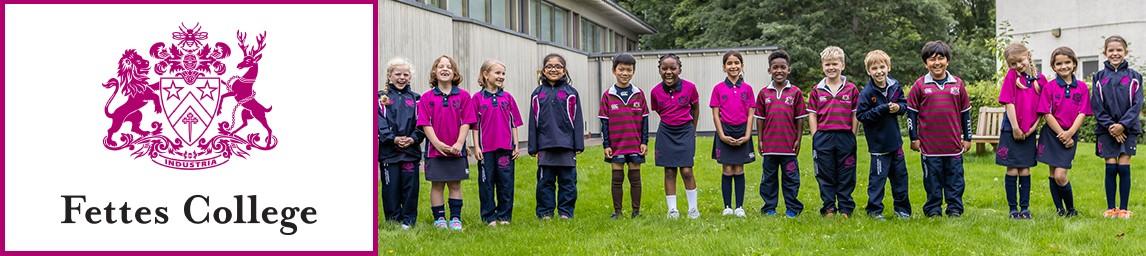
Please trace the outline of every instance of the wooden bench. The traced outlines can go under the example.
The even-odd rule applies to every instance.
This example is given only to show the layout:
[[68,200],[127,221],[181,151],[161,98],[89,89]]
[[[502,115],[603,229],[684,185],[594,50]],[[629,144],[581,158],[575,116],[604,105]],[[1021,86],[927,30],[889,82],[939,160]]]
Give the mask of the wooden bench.
[[1001,126],[1003,118],[1005,115],[1005,108],[1001,107],[980,107],[977,126],[972,137],[971,142],[976,145],[976,154],[981,154],[985,152],[986,148],[986,144],[992,144],[992,150],[998,147]]

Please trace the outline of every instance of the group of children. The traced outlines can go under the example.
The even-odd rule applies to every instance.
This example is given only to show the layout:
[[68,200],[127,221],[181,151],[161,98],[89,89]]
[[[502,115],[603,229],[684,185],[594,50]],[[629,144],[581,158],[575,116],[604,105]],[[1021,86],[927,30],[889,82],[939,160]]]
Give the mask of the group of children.
[[[1093,89],[1075,75],[1079,63],[1074,51],[1067,47],[1059,47],[1051,53],[1052,68],[1056,77],[1050,79],[1038,73],[1031,64],[1030,52],[1024,45],[1016,43],[1008,46],[1004,53],[1009,69],[1002,83],[999,102],[1007,108],[1002,124],[1000,142],[996,152],[996,163],[1007,168],[1004,182],[1011,219],[1030,219],[1029,203],[1030,191],[1030,168],[1041,162],[1049,166],[1048,185],[1058,216],[1074,216],[1078,214],[1074,206],[1073,189],[1067,177],[1074,158],[1079,137],[1078,132],[1087,116],[1095,116],[1096,154],[1105,160],[1105,187],[1107,206],[1104,217],[1128,218],[1133,214],[1127,210],[1130,186],[1130,157],[1136,154],[1137,136],[1142,133],[1139,115],[1142,108],[1143,94],[1141,89],[1142,75],[1129,67],[1125,58],[1128,52],[1126,40],[1119,36],[1110,36],[1105,40],[1102,53],[1107,59],[1103,68],[1093,75]],[[1040,131],[1038,127],[1040,119],[1045,123]],[[1116,205],[1116,190],[1121,203]]]
[[[899,116],[906,116],[911,150],[920,151],[926,197],[922,210],[927,217],[963,215],[963,156],[971,142],[971,102],[963,80],[947,71],[952,49],[944,42],[932,41],[923,46],[920,57],[928,72],[915,80],[906,94],[903,84],[889,76],[892,67],[889,55],[881,50],[870,51],[863,60],[869,77],[862,89],[843,75],[846,54],[838,47],[828,47],[820,53],[824,78],[806,93],[789,80],[791,59],[783,50],[768,55],[767,70],[773,81],[757,92],[744,79],[745,65],[743,55],[731,50],[721,57],[726,79],[714,85],[709,101],[716,130],[711,155],[722,167],[723,214],[744,217],[744,165],[754,162],[759,153],[763,169],[759,192],[764,201],[761,214],[776,215],[782,187],[786,217],[797,217],[805,206],[797,199],[800,183],[798,159],[805,123],[812,135],[814,169],[822,201],[820,215],[849,217],[857,207],[852,197],[856,182],[856,133],[863,126],[870,156],[867,215],[883,220],[884,184],[890,182],[895,217],[912,217]],[[416,223],[420,160],[425,160],[425,178],[432,183],[430,202],[435,228],[462,230],[460,181],[469,178],[467,156],[477,160],[481,220],[491,226],[508,225],[512,219],[515,161],[518,157],[518,127],[527,124],[528,154],[537,158],[536,217],[572,219],[577,197],[577,155],[584,150],[584,127],[579,96],[567,72],[565,59],[556,53],[544,56],[536,87],[530,97],[528,119],[523,122],[515,100],[504,88],[506,65],[493,59],[482,64],[477,81],[482,91],[472,94],[458,87],[462,81],[456,62],[448,55],[434,59],[429,77],[431,89],[420,95],[410,92],[411,63],[398,58],[387,63],[386,84],[379,93],[379,160],[382,177],[382,201],[386,220],[398,222],[405,230]],[[1033,69],[1029,50],[1021,44],[1011,44],[1004,53],[1009,68],[998,99],[1006,108],[995,163],[1007,167],[1005,182],[1011,218],[1029,219],[1030,169],[1040,161],[1050,166],[1049,189],[1060,216],[1076,216],[1072,189],[1066,175],[1075,154],[1079,130],[1086,116],[1096,116],[1096,153],[1106,161],[1107,217],[1128,218],[1129,160],[1135,153],[1136,137],[1143,131],[1137,116],[1142,106],[1141,75],[1126,64],[1127,44],[1120,36],[1110,36],[1104,44],[1105,68],[1095,74],[1093,89],[1074,75],[1080,63],[1071,48],[1055,48],[1051,58],[1056,79],[1050,80]],[[699,218],[696,182],[693,172],[699,99],[696,85],[680,77],[683,64],[675,54],[660,56],[657,67],[662,81],[647,92],[632,84],[637,59],[626,53],[614,56],[612,70],[617,82],[602,91],[598,113],[605,161],[612,166],[613,219],[623,217],[624,179],[630,180],[631,217],[639,217],[642,191],[640,167],[649,152],[649,112],[658,113],[654,164],[664,168],[668,218],[677,218],[676,175],[682,178],[688,203],[687,218]],[[1116,189],[1122,202],[1115,208]],[[1035,137],[1041,119],[1045,124]]]

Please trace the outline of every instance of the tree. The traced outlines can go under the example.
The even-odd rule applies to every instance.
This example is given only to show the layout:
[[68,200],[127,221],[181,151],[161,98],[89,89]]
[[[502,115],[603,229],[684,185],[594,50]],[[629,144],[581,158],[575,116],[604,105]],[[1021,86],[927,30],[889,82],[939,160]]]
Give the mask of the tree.
[[[662,49],[777,46],[789,52],[792,57],[793,81],[806,89],[820,80],[822,72],[819,66],[819,52],[827,46],[834,45],[843,48],[847,54],[845,74],[855,83],[862,84],[867,77],[863,61],[867,52],[881,48],[893,58],[892,76],[904,82],[910,82],[925,72],[919,52],[925,41],[944,40],[954,48],[951,71],[969,81],[988,79],[993,75],[994,63],[988,44],[993,44],[994,24],[993,14],[994,6],[993,1],[975,0],[838,0],[816,1],[784,0],[684,0],[679,2],[664,0],[621,0],[622,4],[650,23],[656,25],[660,33],[642,38],[644,49]],[[749,69],[749,75],[763,71]]]

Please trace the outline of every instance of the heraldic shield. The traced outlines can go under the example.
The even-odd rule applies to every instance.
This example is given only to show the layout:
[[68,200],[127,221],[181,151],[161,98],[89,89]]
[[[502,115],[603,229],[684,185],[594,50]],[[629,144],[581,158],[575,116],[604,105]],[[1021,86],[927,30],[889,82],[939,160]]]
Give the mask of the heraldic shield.
[[[234,157],[247,158],[252,150],[271,150],[277,146],[278,140],[272,133],[268,117],[272,107],[261,103],[255,97],[254,87],[267,33],[258,34],[255,46],[246,46],[246,33],[236,31],[237,46],[244,55],[232,57],[232,46],[224,42],[205,44],[208,34],[197,24],[192,27],[181,25],[178,31],[170,33],[175,42],[157,42],[151,45],[148,58],[139,54],[136,49],[126,49],[118,62],[118,74],[103,84],[105,88],[114,89],[105,106],[105,113],[112,122],[102,143],[108,150],[130,150],[134,158],[147,157],[157,164],[174,169],[191,170],[206,169],[222,165]],[[223,79],[228,73],[228,62],[243,74]],[[140,127],[144,121],[151,121],[149,130]],[[113,108],[113,102],[124,102]]]

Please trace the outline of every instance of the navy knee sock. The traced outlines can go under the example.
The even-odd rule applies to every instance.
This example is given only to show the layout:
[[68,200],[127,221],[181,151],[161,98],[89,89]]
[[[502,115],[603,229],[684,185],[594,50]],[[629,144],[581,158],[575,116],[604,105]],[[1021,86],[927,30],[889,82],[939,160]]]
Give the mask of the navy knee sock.
[[1116,176],[1118,173],[1118,165],[1109,163],[1105,165],[1105,190],[1107,205],[1107,209],[1114,209],[1115,207]]
[[1057,210],[1064,210],[1063,201],[1063,189],[1058,185],[1053,177],[1048,177],[1049,190],[1051,194],[1052,200]]
[[722,195],[723,197],[723,201],[725,208],[731,208],[732,202],[732,184],[733,180],[732,176],[722,176],[721,185]]
[[1009,208],[1012,212],[1017,210],[1017,201],[1016,203],[1017,197],[1017,176],[1013,176],[1007,175],[1004,180],[1004,185],[1006,193],[1006,198]]
[[434,220],[443,219],[445,218],[445,206],[443,205],[439,205],[437,206],[433,206],[432,205],[431,210]]
[[1019,176],[1018,178],[1019,188],[1018,186],[1019,194],[1019,207],[1025,211],[1029,209],[1030,195],[1030,176]]
[[745,190],[745,178],[743,173],[738,175],[732,176],[735,186],[736,208],[741,208],[743,205]]
[[1074,206],[1073,197],[1073,190],[1071,184],[1069,181],[1066,185],[1059,187],[1061,195],[1060,196],[1066,209],[1069,211],[1075,210]]
[[1130,167],[1129,165],[1118,165],[1119,180],[1119,184],[1120,204],[1120,209],[1127,210],[1130,191],[1131,186]]
[[461,213],[463,205],[463,203],[462,199],[449,199],[448,202],[451,219],[461,219]]

